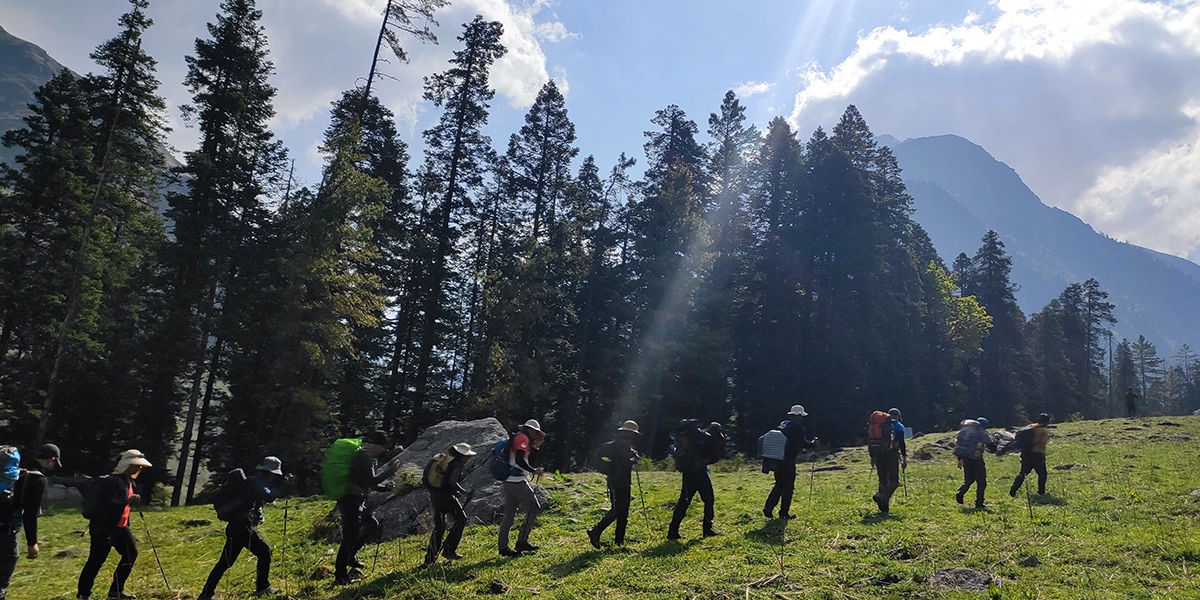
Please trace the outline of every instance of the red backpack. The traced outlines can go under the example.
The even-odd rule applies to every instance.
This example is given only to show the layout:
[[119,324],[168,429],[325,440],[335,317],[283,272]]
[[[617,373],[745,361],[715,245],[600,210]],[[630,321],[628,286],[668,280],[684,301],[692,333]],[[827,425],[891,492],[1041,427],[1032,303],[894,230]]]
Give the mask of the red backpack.
[[893,419],[888,412],[876,410],[869,415],[867,426],[868,450],[870,456],[875,457],[883,454],[895,448],[896,444],[894,437]]

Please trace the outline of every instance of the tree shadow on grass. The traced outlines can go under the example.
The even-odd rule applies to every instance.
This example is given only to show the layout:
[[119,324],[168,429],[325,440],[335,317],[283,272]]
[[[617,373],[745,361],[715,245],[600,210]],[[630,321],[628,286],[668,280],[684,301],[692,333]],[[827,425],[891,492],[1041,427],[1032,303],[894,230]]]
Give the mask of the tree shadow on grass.
[[565,577],[579,572],[588,568],[603,559],[605,551],[592,549],[577,555],[569,560],[548,566],[544,572],[557,578]]
[[884,513],[872,511],[864,515],[861,519],[861,523],[865,525],[871,525],[891,521],[899,521],[903,520],[902,517],[890,512],[888,513]]
[[1035,494],[1030,496],[1029,501],[1034,505],[1042,505],[1065,506],[1068,504],[1067,500],[1049,493],[1045,494]]
[[761,528],[746,531],[744,538],[751,541],[762,543],[778,545],[782,543],[782,538],[784,529],[787,524],[787,520],[783,519],[774,519],[766,522]]

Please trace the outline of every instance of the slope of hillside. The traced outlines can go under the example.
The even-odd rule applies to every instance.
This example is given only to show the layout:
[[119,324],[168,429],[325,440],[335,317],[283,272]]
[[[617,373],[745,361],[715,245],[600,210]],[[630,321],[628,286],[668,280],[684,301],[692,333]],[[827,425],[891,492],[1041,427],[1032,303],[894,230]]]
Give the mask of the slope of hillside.
[[1106,237],[1066,211],[1044,205],[1011,167],[993,158],[983,148],[959,136],[947,135],[894,142],[894,138],[880,138],[894,150],[915,203],[915,219],[924,226],[947,263],[961,252],[973,255],[983,234],[990,228],[1000,233],[1014,262],[1012,280],[1020,286],[1017,297],[1027,315],[1040,310],[1069,284],[1095,277],[1109,293],[1119,322],[1114,328],[1118,337],[1136,339],[1140,333],[1160,346],[1160,354],[1169,354],[1183,344],[1200,345],[1200,265]]
[[[952,496],[962,477],[947,446],[953,434],[929,434],[912,439],[904,489],[897,491],[890,516],[880,516],[870,500],[876,484],[863,447],[821,456],[815,466],[841,465],[844,469],[809,473],[802,463],[790,521],[765,519],[760,510],[773,478],[732,459],[714,466],[717,537],[700,538],[700,504],[692,505],[679,542],[665,541],[665,530],[681,479],[675,471],[640,472],[625,548],[612,547],[612,530],[605,532],[601,551],[589,547],[585,530],[598,520],[607,504],[604,484],[596,473],[544,475],[552,500],[530,539],[543,550],[511,560],[496,556],[496,525],[470,525],[460,551],[466,558],[422,568],[424,535],[364,548],[359,557],[368,565],[362,582],[342,589],[332,585],[333,544],[326,541],[330,501],[307,498],[269,506],[263,532],[276,551],[272,583],[296,599],[407,598],[737,598],[963,598],[1200,598],[1200,580],[1194,576],[1200,556],[1200,475],[1195,468],[1200,416],[1065,423],[1054,428],[1048,452],[1050,475],[1047,495],[1011,498],[1005,492],[1020,463],[1018,457],[987,457],[989,481],[985,511],[955,504]],[[146,511],[144,524],[135,514],[132,524],[142,551],[127,590],[143,598],[194,599],[221,548],[224,528],[208,506]],[[13,598],[69,600],[88,549],[81,518],[71,509],[43,517],[41,559],[20,561],[13,587]],[[252,558],[235,564],[218,590],[222,599],[250,599],[254,583]],[[954,588],[966,572],[945,569],[970,569],[998,586],[989,591]],[[155,561],[149,532],[172,590],[167,592]],[[102,583],[112,568],[112,559],[100,577]]]
[[[44,83],[60,72],[64,67],[52,58],[42,48],[11,35],[0,26],[0,133],[22,126],[21,118],[27,113],[27,105],[33,101],[33,94]],[[9,149],[0,147],[0,160],[10,162],[13,155]]]

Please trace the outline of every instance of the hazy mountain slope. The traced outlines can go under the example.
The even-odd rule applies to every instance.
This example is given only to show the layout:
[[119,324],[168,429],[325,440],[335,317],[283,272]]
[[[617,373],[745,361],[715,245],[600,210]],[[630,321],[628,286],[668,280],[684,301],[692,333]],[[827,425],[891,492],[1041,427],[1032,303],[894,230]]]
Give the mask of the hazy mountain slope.
[[[64,67],[52,58],[40,47],[13,36],[0,27],[0,133],[23,126],[21,118],[28,113],[27,105],[33,101],[33,94],[44,83],[60,72]],[[0,147],[0,160],[11,163],[12,150]]]
[[1135,338],[1141,333],[1160,346],[1160,354],[1172,352],[1182,344],[1200,345],[1200,265],[1106,237],[1066,211],[1044,205],[1011,167],[995,159],[981,147],[959,136],[947,135],[894,142],[881,138],[896,154],[915,203],[915,219],[926,228],[943,258],[950,263],[959,252],[974,253],[985,230],[993,229],[1001,234],[1014,261],[1013,280],[1021,286],[1017,298],[1028,315],[1039,310],[1071,283],[1096,278],[1109,293],[1119,322],[1114,329],[1119,337]]

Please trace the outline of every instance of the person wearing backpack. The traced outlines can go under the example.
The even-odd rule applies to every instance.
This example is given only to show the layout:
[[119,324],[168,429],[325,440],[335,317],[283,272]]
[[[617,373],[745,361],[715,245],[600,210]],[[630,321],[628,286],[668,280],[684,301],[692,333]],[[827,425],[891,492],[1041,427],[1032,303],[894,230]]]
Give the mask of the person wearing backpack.
[[266,456],[249,477],[239,468],[226,475],[219,495],[223,496],[220,500],[225,506],[217,506],[219,519],[227,515],[226,539],[220,558],[208,576],[206,583],[197,600],[213,600],[217,585],[227,570],[234,564],[243,549],[249,550],[257,559],[256,582],[256,595],[280,594],[280,590],[271,586],[268,580],[273,552],[258,530],[258,526],[264,522],[263,505],[282,496],[285,480],[281,467],[281,461],[273,456]]
[[610,508],[595,526],[586,531],[592,547],[601,549],[600,536],[607,527],[615,522],[614,543],[619,546],[623,545],[632,496],[631,483],[632,470],[639,456],[634,448],[640,435],[638,423],[626,419],[618,429],[613,439],[602,446],[600,456],[606,476],[607,488],[610,500]]
[[136,562],[138,554],[136,541],[129,527],[132,505],[141,503],[142,497],[137,493],[134,483],[141,471],[152,465],[139,450],[130,449],[122,453],[111,475],[99,478],[95,485],[89,519],[89,533],[91,540],[88,558],[79,576],[77,600],[89,600],[96,576],[106,560],[111,550],[116,550],[120,557],[107,597],[111,600],[135,600],[135,596],[124,591],[125,584]]
[[394,482],[384,483],[399,466],[399,461],[394,459],[382,470],[376,471],[378,458],[388,452],[389,442],[387,433],[379,430],[362,435],[362,446],[351,459],[345,492],[337,502],[342,532],[342,538],[335,562],[335,585],[348,585],[353,583],[352,572],[360,572],[363,564],[357,560],[357,553],[366,543],[370,536],[378,533],[378,521],[367,508],[367,494],[371,491],[388,491],[394,488]]
[[19,469],[17,478],[11,489],[11,497],[0,502],[0,557],[0,600],[7,599],[7,590],[19,556],[18,533],[24,528],[27,547],[26,555],[28,559],[35,559],[39,556],[38,537],[38,520],[43,497],[48,484],[44,473],[61,466],[59,448],[53,444],[43,444],[34,461],[30,461],[24,469]]
[[[534,468],[528,462],[532,450],[539,449],[544,442],[545,436],[538,421],[530,418],[511,436],[506,453],[510,469],[510,474],[503,483],[505,501],[503,518],[500,524],[498,543],[499,555],[507,557],[518,557],[524,552],[535,552],[540,548],[528,541],[532,529],[541,508],[526,474],[541,475],[545,470],[541,467]],[[519,509],[525,512],[525,520],[519,532],[515,547],[510,547],[509,542],[510,532]]]
[[698,493],[704,503],[702,536],[709,537],[720,534],[712,528],[715,512],[715,497],[707,466],[720,460],[724,452],[725,439],[722,426],[715,422],[703,429],[690,424],[694,421],[683,421],[677,429],[677,452],[681,445],[684,450],[676,453],[676,469],[682,473],[681,492],[673,510],[673,514],[667,535],[667,540],[677,540],[681,538],[679,529],[694,496]]
[[786,438],[782,459],[774,461],[774,484],[767,498],[762,512],[767,519],[774,518],[773,512],[776,505],[780,507],[780,518],[789,519],[796,517],[790,513],[791,502],[793,497],[796,477],[796,463],[800,450],[813,447],[818,438],[808,439],[802,421],[808,414],[802,405],[793,405],[778,428]]
[[964,420],[956,439],[954,454],[958,459],[958,467],[963,470],[964,482],[957,491],[955,498],[957,503],[963,504],[965,495],[973,484],[976,485],[976,494],[975,507],[980,509],[985,508],[984,500],[987,483],[986,466],[983,456],[985,451],[996,452],[996,446],[986,428],[989,423],[986,418],[980,417],[973,420]]
[[[466,491],[461,484],[465,459],[477,454],[468,443],[457,443],[445,453],[434,457],[426,469],[421,481],[430,494],[433,526],[425,557],[424,564],[429,565],[435,563],[439,554],[449,560],[455,560],[463,558],[457,551],[467,520],[463,504],[456,495]],[[452,522],[448,535],[446,535],[447,516]]]
[[1036,422],[1027,426],[1024,430],[1030,441],[1021,450],[1021,462],[1020,471],[1014,480],[1009,492],[1010,497],[1015,497],[1026,477],[1031,471],[1036,471],[1038,476],[1038,495],[1044,495],[1048,476],[1046,465],[1046,447],[1050,438],[1048,429],[1051,419],[1050,415],[1046,413],[1041,413]]
[[901,411],[897,408],[891,408],[888,412],[887,420],[884,424],[884,438],[878,450],[869,445],[872,460],[878,475],[878,487],[873,499],[881,513],[888,514],[890,505],[890,499],[899,486],[900,472],[907,467],[907,451],[905,441],[905,429],[901,421]]

